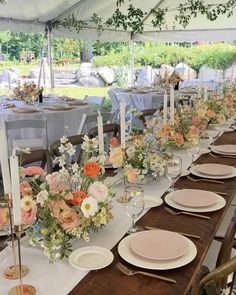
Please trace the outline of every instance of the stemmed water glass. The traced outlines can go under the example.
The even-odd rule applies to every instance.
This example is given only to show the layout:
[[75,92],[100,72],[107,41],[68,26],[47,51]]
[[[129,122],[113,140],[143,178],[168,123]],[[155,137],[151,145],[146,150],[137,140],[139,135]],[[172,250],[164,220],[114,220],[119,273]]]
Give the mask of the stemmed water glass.
[[166,169],[166,177],[170,180],[171,184],[171,185],[168,191],[171,192],[175,190],[174,185],[175,182],[180,176],[182,172],[182,161],[181,157],[173,155],[169,160],[168,158]]
[[191,159],[191,165],[194,161],[196,156],[199,154],[200,150],[200,144],[198,139],[195,140],[187,145],[187,149],[186,149],[188,154],[190,155]]
[[220,131],[219,125],[217,124],[212,124],[208,126],[210,127],[206,130],[206,136],[210,138],[208,139],[211,139],[212,143],[213,146],[215,142],[215,141],[219,135]]
[[127,186],[125,189],[125,196],[123,199],[123,206],[126,213],[132,220],[132,225],[129,229],[127,233],[130,234],[138,232],[143,230],[140,226],[135,225],[135,219],[141,214],[144,209],[144,197],[143,188],[139,186]]

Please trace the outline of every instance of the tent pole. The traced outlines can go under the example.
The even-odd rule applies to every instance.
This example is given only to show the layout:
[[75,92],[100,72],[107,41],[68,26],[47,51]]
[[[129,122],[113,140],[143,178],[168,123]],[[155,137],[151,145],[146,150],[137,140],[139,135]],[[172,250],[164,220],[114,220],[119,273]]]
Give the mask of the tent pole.
[[50,24],[48,25],[47,26],[47,39],[48,55],[49,72],[49,81],[50,89],[51,93],[53,93],[54,83],[53,70],[52,63],[52,59],[51,42],[51,28]]
[[134,65],[135,55],[134,57],[135,53],[135,42],[133,38],[131,36],[130,43],[130,58],[131,56],[130,63],[130,74],[131,72],[130,82],[131,86],[134,86]]

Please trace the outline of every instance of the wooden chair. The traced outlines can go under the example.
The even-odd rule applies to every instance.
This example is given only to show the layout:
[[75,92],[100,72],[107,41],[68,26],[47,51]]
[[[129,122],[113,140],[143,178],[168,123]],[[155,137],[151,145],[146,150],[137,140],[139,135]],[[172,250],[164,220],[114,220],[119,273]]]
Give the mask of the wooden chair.
[[42,149],[38,150],[34,150],[29,154],[23,154],[19,157],[21,166],[27,166],[31,164],[41,162],[41,164],[40,166],[44,169],[46,165],[47,167],[47,173],[50,174],[52,173],[52,160],[50,152],[46,149]]
[[[120,125],[115,123],[110,123],[112,124],[107,124],[103,125],[103,132],[105,136],[106,134],[105,143],[105,151],[108,151],[109,147],[110,139],[113,137],[117,137],[117,139],[120,135]],[[98,134],[98,127],[94,127],[89,131],[88,136],[91,138],[95,138]]]
[[227,290],[227,289],[223,288],[221,288],[220,282],[222,282],[225,278],[226,277],[232,273],[236,274],[235,273],[236,269],[236,257],[234,257],[230,259],[230,260],[208,273],[202,268],[197,275],[193,286],[190,294],[193,295],[203,295],[203,294],[207,295],[234,294],[233,291],[235,279],[235,274],[231,285],[228,289],[228,291],[228,292],[221,293],[222,290]]
[[[78,129],[77,134],[84,134],[88,133],[90,129],[97,126],[97,114],[83,114],[80,124]],[[113,122],[114,114],[115,113],[107,112],[100,113],[101,114],[103,118],[103,122],[104,124],[108,124]]]
[[99,96],[91,96],[85,95],[84,100],[84,102],[91,104],[96,104],[98,106],[98,110],[101,110],[105,100],[105,97]]
[[[76,152],[75,157],[69,159],[71,163],[73,162],[80,163],[82,158],[82,152],[80,147],[83,142],[83,136],[85,135],[79,134],[81,135],[76,135],[67,137],[69,142],[74,146],[76,146]],[[61,144],[60,140],[58,140],[51,144],[50,149],[51,154],[53,158],[60,156],[59,147]]]
[[139,117],[139,118],[143,123],[144,127],[146,123],[146,117],[150,116],[154,116],[152,115],[158,110],[156,109],[146,109],[140,112],[142,113]]
[[[12,149],[17,146],[21,148],[25,148],[28,147],[32,150],[43,149],[47,149],[48,142],[47,133],[47,123],[46,119],[24,119],[20,120],[2,121],[3,127],[4,128],[5,128],[8,139],[8,145],[10,154],[12,150]],[[35,132],[37,132],[41,133],[41,136],[35,136],[34,138],[30,138],[25,136],[27,130],[29,133],[31,129]],[[21,131],[25,132],[24,133],[24,136],[21,136]]]
[[[214,240],[213,241],[209,249],[200,272],[205,275],[210,269],[211,273],[216,274],[216,277],[214,276],[217,279],[214,284],[218,293],[205,293],[210,295],[219,294],[219,290],[227,288],[227,282],[233,284],[234,280],[235,279],[227,276],[236,270],[236,261],[234,264],[234,268],[232,272],[226,273],[223,266],[228,263],[232,254],[235,256],[235,250],[233,249],[234,243],[234,238],[236,231],[236,213],[232,218],[222,243]],[[197,275],[193,287],[191,295],[196,295],[205,294],[200,291],[208,280],[204,279],[200,285],[199,282],[199,274]],[[217,249],[220,251],[217,253]],[[216,256],[217,260],[215,261]],[[220,273],[219,271],[220,268]]]

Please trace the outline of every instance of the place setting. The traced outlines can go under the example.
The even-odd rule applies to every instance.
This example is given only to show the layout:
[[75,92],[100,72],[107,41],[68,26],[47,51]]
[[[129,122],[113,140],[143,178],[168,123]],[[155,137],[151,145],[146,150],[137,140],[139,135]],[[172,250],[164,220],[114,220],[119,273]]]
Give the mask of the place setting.
[[217,158],[218,157],[229,158],[236,159],[236,145],[230,144],[226,144],[228,145],[221,145],[213,146],[212,145],[211,150],[214,154],[210,153],[210,155]]
[[197,164],[189,168],[190,173],[205,180],[206,181],[218,183],[223,183],[223,181],[217,181],[235,177],[236,175],[236,168],[232,166],[222,164],[210,163],[206,163],[204,164]]

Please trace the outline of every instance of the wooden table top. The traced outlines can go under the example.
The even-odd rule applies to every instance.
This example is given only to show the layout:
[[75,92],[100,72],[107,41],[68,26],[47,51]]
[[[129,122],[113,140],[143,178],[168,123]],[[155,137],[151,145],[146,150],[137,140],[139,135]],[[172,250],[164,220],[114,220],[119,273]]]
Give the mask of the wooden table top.
[[[191,188],[225,192],[229,195],[225,197],[227,203],[223,209],[213,212],[205,213],[205,215],[210,216],[211,220],[206,220],[194,217],[181,215],[177,216],[171,215],[164,210],[165,203],[159,207],[153,208],[146,213],[137,223],[143,226],[147,225],[169,230],[178,231],[199,235],[201,238],[200,240],[192,239],[197,248],[197,255],[195,259],[187,265],[173,270],[157,271],[149,271],[152,273],[167,276],[176,280],[178,284],[174,284],[141,275],[137,275],[130,277],[123,274],[116,268],[116,263],[119,261],[132,269],[137,269],[123,260],[119,255],[117,251],[117,244],[112,250],[114,257],[113,263],[109,266],[101,270],[95,271],[91,271],[68,295],[85,295],[89,294],[94,295],[106,295],[111,294],[116,295],[120,294],[131,295],[139,294],[178,295],[185,295],[190,288],[192,282],[197,271],[201,265],[213,238],[228,208],[236,190],[236,183],[234,178],[224,180],[224,184],[215,184],[203,182],[192,182],[183,176],[175,185],[179,188]],[[199,163],[218,163],[236,166],[236,159],[220,158],[216,159],[207,154],[200,157],[196,162]],[[216,144],[236,144],[236,133],[225,133],[217,140]]]

